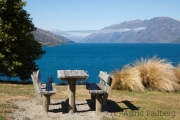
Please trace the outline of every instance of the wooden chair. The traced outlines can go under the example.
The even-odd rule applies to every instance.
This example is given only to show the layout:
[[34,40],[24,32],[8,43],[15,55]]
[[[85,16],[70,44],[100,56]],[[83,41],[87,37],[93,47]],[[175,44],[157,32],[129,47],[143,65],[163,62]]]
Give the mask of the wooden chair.
[[31,76],[33,83],[36,95],[37,101],[38,99],[38,104],[43,105],[43,107],[44,111],[48,112],[49,108],[50,100],[50,96],[53,96],[51,95],[56,94],[56,90],[55,83],[41,83],[40,80],[40,74],[39,70],[34,72],[33,71],[33,75],[32,73]]
[[96,112],[102,112],[102,105],[106,105],[107,100],[110,89],[111,83],[112,83],[112,79],[111,76],[106,73],[107,72],[100,71],[99,75],[100,81],[100,83],[96,84],[98,83],[88,83],[86,86],[86,87],[89,91],[89,92],[91,95],[91,102],[94,104],[96,101]]

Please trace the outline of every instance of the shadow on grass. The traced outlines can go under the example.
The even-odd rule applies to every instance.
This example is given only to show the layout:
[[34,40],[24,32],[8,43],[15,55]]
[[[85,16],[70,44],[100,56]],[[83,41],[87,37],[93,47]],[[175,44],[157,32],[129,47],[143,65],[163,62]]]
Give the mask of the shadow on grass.
[[62,107],[61,108],[53,109],[52,109],[47,112],[51,112],[56,113],[62,112],[63,114],[68,113],[69,110],[67,109],[69,108],[68,103],[68,99],[64,100],[66,101],[63,101],[55,103],[49,104],[51,105],[55,106],[53,105],[57,106],[55,105],[60,105],[60,103]]
[[[139,107],[136,107],[133,103],[132,105],[132,101],[125,100],[120,102],[116,102],[111,100],[107,100],[107,101],[106,105],[103,105],[103,112],[108,112],[112,114],[117,114],[115,113],[123,112],[123,111],[128,109],[131,110],[139,110]],[[57,113],[62,112],[64,114],[69,112],[69,105],[68,98],[67,100],[55,103],[49,104],[52,105],[60,105],[61,103],[61,107],[56,109],[52,109],[48,111],[51,112]],[[90,108],[89,109],[81,110],[77,110],[77,108],[75,108],[75,112],[84,112],[93,111],[97,110],[95,108],[95,104],[92,104],[90,99],[87,99],[85,103],[76,104],[76,106],[85,105],[86,105]],[[127,107],[128,108],[123,108],[119,106],[121,105],[118,105],[118,103],[122,103],[126,105]]]
[[123,108],[126,109],[135,110],[139,110],[139,107],[136,107],[133,103],[132,105],[132,101],[124,100],[125,101],[120,101],[125,104],[128,108]]
[[[126,109],[135,110],[139,110],[139,107],[136,107],[133,103],[132,105],[132,101],[124,100],[126,101],[116,102],[111,100],[107,100],[107,101],[106,105],[103,105],[103,111],[112,112],[122,112]],[[95,110],[95,104],[93,105],[92,103],[91,105],[91,100],[87,100],[87,103],[93,112]],[[129,108],[122,108],[117,104],[119,103],[123,103]]]

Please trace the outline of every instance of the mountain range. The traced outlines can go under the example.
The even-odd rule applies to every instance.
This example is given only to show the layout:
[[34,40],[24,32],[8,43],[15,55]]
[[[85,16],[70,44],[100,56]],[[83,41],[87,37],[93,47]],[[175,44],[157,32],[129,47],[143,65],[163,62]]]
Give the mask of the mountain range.
[[74,42],[64,37],[53,33],[49,31],[38,28],[37,29],[37,30],[33,32],[35,39],[36,40],[39,42],[43,45],[47,45],[48,46],[52,45],[56,45],[68,43],[74,43]]
[[[100,31],[105,31],[109,30],[110,31],[112,30],[112,32],[107,32],[94,33],[84,38],[81,42],[90,43],[180,43],[180,21],[167,17],[156,17],[149,20],[140,20],[126,21],[119,24],[110,25],[110,26],[105,27]],[[118,31],[119,29],[120,31],[120,32]]]
[[[36,31],[33,32],[35,39],[44,45],[54,45],[68,43],[80,42],[87,43],[180,43],[180,21],[167,17],[156,17],[149,20],[138,20],[127,21],[117,24],[115,24],[105,27],[100,30],[92,30],[92,34],[89,35],[85,37],[83,36],[77,36],[58,30],[44,30],[39,28],[38,27]],[[81,31],[79,32],[85,33],[88,31]]]

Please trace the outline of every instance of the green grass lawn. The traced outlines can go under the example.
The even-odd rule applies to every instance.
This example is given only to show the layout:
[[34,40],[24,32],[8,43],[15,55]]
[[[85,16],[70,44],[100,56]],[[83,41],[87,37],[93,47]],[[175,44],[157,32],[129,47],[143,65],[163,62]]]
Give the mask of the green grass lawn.
[[[109,95],[108,100],[114,101],[116,104],[116,106],[114,106],[114,111],[111,112],[112,116],[108,118],[105,116],[101,119],[104,120],[106,119],[113,120],[119,119],[124,120],[145,120],[143,119],[152,120],[179,120],[180,118],[180,92],[160,92],[156,91],[140,92],[133,92],[118,90],[111,90]],[[6,114],[14,111],[19,108],[18,107],[10,102],[12,100],[19,100],[24,99],[28,100],[32,98],[35,98],[35,94],[34,89],[32,84],[16,84],[4,83],[0,83],[0,120],[12,119],[14,118],[9,118]],[[90,95],[88,91],[84,85],[79,85],[75,88],[77,89],[76,94],[76,99],[79,100],[90,99]],[[58,86],[56,87],[57,91],[57,94],[53,95],[51,99],[66,99],[67,97],[67,86]]]
[[[174,92],[166,93],[154,91],[146,92],[137,92],[119,91],[111,91],[110,98],[108,99],[114,99],[121,109],[123,109],[124,110],[118,113],[121,118],[127,119],[129,120],[130,119],[134,120],[135,119],[139,120],[140,119],[145,120],[143,119],[156,120],[162,119],[163,120],[167,120],[171,119],[176,120],[180,119],[180,105],[179,100],[180,96],[180,92]],[[116,113],[116,119],[118,115]],[[127,102],[122,102],[122,101],[126,101]],[[116,99],[113,98],[117,97],[116,98]]]

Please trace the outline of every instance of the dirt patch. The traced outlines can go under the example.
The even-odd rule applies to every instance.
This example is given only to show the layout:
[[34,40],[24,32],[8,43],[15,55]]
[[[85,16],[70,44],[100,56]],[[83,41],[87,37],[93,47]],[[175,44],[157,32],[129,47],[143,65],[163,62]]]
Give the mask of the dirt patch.
[[49,107],[49,112],[47,113],[43,111],[42,105],[38,105],[36,99],[33,99],[29,100],[17,100],[19,101],[14,100],[10,101],[19,107],[19,109],[18,109],[13,113],[8,114],[8,115],[16,119],[14,120],[22,120],[26,118],[32,119],[32,120],[36,119],[41,120],[60,120],[58,119],[67,120],[99,120],[103,117],[112,118],[112,113],[114,108],[113,103],[112,101],[108,101],[106,106],[103,107],[103,112],[97,114],[93,105],[91,105],[90,100],[78,101],[76,101],[76,112],[72,114],[69,114],[68,111],[68,103],[67,101],[59,100],[60,101],[55,100],[51,100],[50,109]]

